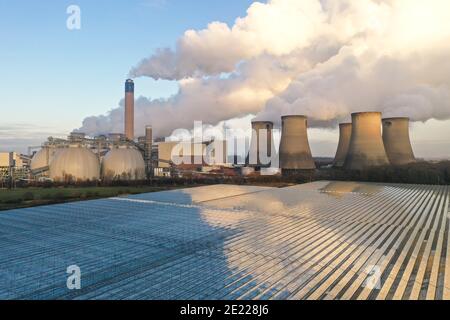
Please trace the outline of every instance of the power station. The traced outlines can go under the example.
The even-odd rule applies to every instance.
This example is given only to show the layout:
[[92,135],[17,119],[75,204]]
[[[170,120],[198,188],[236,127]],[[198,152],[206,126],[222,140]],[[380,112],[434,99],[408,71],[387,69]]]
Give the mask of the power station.
[[[135,139],[134,112],[134,92],[135,86],[133,80],[129,79],[125,82],[124,133],[112,133],[91,138],[80,132],[74,132],[66,139],[49,138],[34,155],[29,164],[31,175],[36,179],[47,179],[60,182],[79,181],[90,181],[143,180],[153,176],[172,176],[174,168],[206,172],[215,171],[214,166],[237,167],[238,163],[230,164],[227,160],[227,141],[211,141],[199,143],[189,142],[154,142],[152,126],[145,126],[145,135]],[[346,170],[362,170],[367,168],[388,165],[404,165],[416,162],[409,135],[409,118],[402,117],[382,119],[381,112],[362,112],[352,114],[352,122],[339,124],[339,142],[332,166]],[[251,144],[247,145],[246,166],[241,168],[241,174],[246,175],[263,170],[278,168],[285,174],[289,175],[298,171],[308,171],[317,169],[308,138],[308,118],[303,115],[286,115],[281,118],[281,137],[278,151],[275,145],[274,138],[274,122],[261,120],[252,122]],[[223,148],[209,153],[209,157],[216,154],[220,159],[205,161],[205,156],[212,147]],[[279,165],[272,160],[278,155]],[[174,157],[183,159],[177,162]]]

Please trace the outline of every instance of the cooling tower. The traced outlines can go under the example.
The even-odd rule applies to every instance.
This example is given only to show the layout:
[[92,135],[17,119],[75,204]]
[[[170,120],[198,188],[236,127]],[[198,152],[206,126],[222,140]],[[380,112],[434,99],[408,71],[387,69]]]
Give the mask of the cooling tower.
[[[252,124],[252,135],[247,162],[249,166],[260,167],[270,167],[271,163],[272,149],[274,145],[273,138],[273,123],[266,121],[253,121]],[[262,139],[266,141],[260,140]]]
[[280,166],[283,171],[288,170],[312,170],[316,168],[315,163],[312,157],[311,151],[308,139],[307,128],[307,117],[298,115],[286,116],[282,117],[282,133],[280,145]]
[[410,140],[409,131],[409,118],[388,118],[383,120],[383,139],[386,152],[389,159],[392,165],[403,165],[415,162],[415,158],[411,144]]
[[130,140],[134,140],[134,84],[133,80],[129,79],[126,81],[125,88],[125,134],[126,138]]
[[72,145],[67,148],[59,149],[50,163],[50,176],[53,180],[62,182],[73,181],[71,182],[80,181],[94,181],[99,179],[100,175],[100,167],[98,157],[92,152],[86,148],[81,147],[77,145]]
[[390,164],[386,154],[381,133],[381,112],[363,112],[352,114],[352,132],[349,149],[344,166],[348,170],[360,170],[365,168],[386,165]]
[[338,167],[339,168],[343,167],[348,153],[352,132],[352,124],[350,123],[343,123],[339,125],[340,133],[340,135],[338,147],[335,158],[333,163],[334,167]]
[[140,152],[133,148],[125,146],[120,146],[112,149],[107,153],[102,162],[102,177],[106,180],[143,180],[146,178],[145,171],[145,162]]

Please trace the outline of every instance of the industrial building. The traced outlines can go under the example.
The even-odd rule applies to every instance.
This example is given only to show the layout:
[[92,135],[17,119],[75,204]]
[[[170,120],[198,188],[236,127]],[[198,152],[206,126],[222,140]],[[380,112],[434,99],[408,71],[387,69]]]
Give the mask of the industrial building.
[[[213,186],[7,211],[1,214],[0,231],[0,299],[181,299],[190,300],[213,299],[294,300],[298,299],[385,300],[450,300],[449,186],[438,186],[320,181],[281,189],[233,186]],[[66,284],[66,268],[75,264],[81,269],[82,290],[68,290]]]
[[12,165],[16,167],[22,167],[25,165],[26,161],[24,160],[23,156],[15,152],[0,152],[0,167],[8,167]]
[[32,156],[29,175],[35,180],[47,179],[57,182],[72,182],[91,181],[144,180],[152,176],[165,176],[180,175],[180,172],[192,170],[197,166],[200,171],[209,172],[204,166],[227,166],[227,146],[226,141],[190,142],[158,142],[154,143],[152,126],[146,126],[144,136],[135,139],[134,116],[134,80],[128,79],[125,84],[124,133],[112,133],[91,138],[80,132],[73,132],[65,139],[50,138],[41,146],[29,149],[37,151]]
[[[227,141],[183,141],[179,142],[154,140],[152,126],[146,126],[144,136],[135,138],[134,113],[134,81],[128,78],[125,84],[124,132],[90,138],[79,132],[74,132],[66,139],[57,139],[51,138],[36,150],[31,162],[28,175],[34,180],[47,179],[61,182],[110,180],[142,180],[154,176],[182,176],[184,172],[200,171],[205,173],[210,172],[211,167],[229,167]],[[416,162],[409,137],[409,118],[393,118],[383,119],[380,112],[363,112],[352,114],[352,123],[340,124],[340,137],[333,166],[347,170],[358,170],[385,165],[402,165]],[[279,148],[275,145],[273,133],[274,122],[260,120],[252,122],[252,135],[248,150],[244,167],[235,161],[234,165],[244,176],[258,174],[277,174],[281,168],[284,175],[290,175],[298,172],[315,170],[316,166],[308,140],[308,118],[302,115],[288,115],[281,118],[282,130]],[[0,159],[4,163],[10,155],[3,155]]]
[[96,181],[101,179],[110,180],[132,180],[145,179],[147,170],[143,154],[145,154],[145,146],[142,146],[135,142],[127,140],[123,134],[112,134],[107,137],[103,136],[92,138],[87,138],[81,133],[73,133],[66,139],[49,139],[32,158],[30,167],[32,176],[36,179],[47,178],[57,182],[65,182]]
[[26,180],[29,176],[29,168],[30,158],[24,155],[14,152],[0,152],[0,188],[1,188],[7,185],[12,186],[18,180]]

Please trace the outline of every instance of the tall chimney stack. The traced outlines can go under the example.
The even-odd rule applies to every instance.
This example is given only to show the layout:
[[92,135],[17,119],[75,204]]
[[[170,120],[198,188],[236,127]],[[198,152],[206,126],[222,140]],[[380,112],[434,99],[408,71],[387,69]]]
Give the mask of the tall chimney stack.
[[126,138],[130,140],[134,140],[134,81],[130,79],[127,79],[125,85],[125,134]]
[[350,170],[361,170],[370,167],[389,165],[389,161],[385,149],[381,132],[381,112],[361,112],[361,113],[352,113],[352,134],[349,149],[344,166],[345,169]]
[[388,118],[383,120],[383,139],[387,155],[392,165],[403,165],[416,162],[413,150],[411,144],[409,133],[409,118]]

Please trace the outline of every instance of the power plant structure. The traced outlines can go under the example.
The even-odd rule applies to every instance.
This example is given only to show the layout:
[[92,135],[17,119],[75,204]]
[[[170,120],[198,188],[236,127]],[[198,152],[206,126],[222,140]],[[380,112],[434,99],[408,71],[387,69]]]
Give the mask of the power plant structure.
[[273,122],[267,121],[252,121],[252,134],[248,157],[246,162],[250,167],[261,168],[266,167],[266,168],[271,166],[271,157],[274,152],[274,148],[273,131],[274,126]]
[[102,178],[107,181],[122,180],[128,181],[131,180],[146,180],[146,165],[141,152],[135,148],[127,145],[113,147],[103,158],[101,169]]
[[381,130],[381,118],[382,116],[380,112],[361,112],[361,113],[352,113],[352,133],[348,153],[345,161],[344,168],[348,170],[361,170],[366,168],[387,165],[390,163],[387,156],[384,145]]
[[134,125],[134,102],[135,104],[134,97],[134,81],[130,79],[127,79],[125,85],[125,135],[128,140],[134,140],[135,136]]
[[[47,179],[58,182],[74,182],[102,180],[106,181],[135,180],[144,180],[152,175],[154,155],[153,143],[146,143],[142,144],[128,140],[124,134],[114,133],[107,136],[99,136],[92,138],[87,137],[82,133],[76,132],[70,134],[67,139],[59,139],[49,138],[31,158],[30,173],[35,180],[43,180]],[[146,139],[152,139],[149,135]]]
[[333,166],[337,168],[341,168],[344,166],[350,145],[351,138],[352,134],[352,124],[350,123],[341,123],[339,126],[339,142],[337,150],[333,164]]
[[282,116],[282,132],[280,146],[279,150],[280,164],[283,174],[290,173],[300,170],[313,170],[317,168],[313,159],[309,143],[307,131],[307,116],[299,115]]
[[382,120],[383,126],[383,139],[386,152],[391,164],[394,165],[404,165],[416,162],[409,135],[409,118],[403,117],[398,117],[396,118],[387,118]]
[[100,163],[98,158],[95,153],[79,144],[72,144],[67,147],[59,149],[50,164],[49,169],[49,177],[54,181],[60,182],[81,181],[95,181],[100,179]]
[[[195,170],[199,168],[190,166],[204,166],[204,155],[211,149],[209,157],[214,165],[226,166],[226,143],[222,141],[211,141],[202,143],[184,142],[163,142],[153,143],[153,126],[145,126],[145,135],[135,140],[134,119],[134,80],[128,79],[125,84],[124,133],[111,133],[90,138],[81,132],[72,132],[67,139],[57,139],[50,137],[39,149],[32,158],[29,168],[31,176],[34,180],[43,181],[49,180],[57,182],[105,181],[142,180],[155,176],[171,176],[175,173],[174,168],[180,171],[182,166]],[[174,158],[181,155],[181,164],[175,163]],[[173,152],[178,147],[182,151]],[[219,147],[223,147],[223,150],[215,150]],[[31,157],[31,147],[29,152]]]
[[[124,132],[98,136],[91,138],[80,132],[72,132],[67,139],[57,139],[50,137],[31,158],[31,148],[28,157],[30,175],[34,180],[45,179],[59,182],[144,180],[154,176],[172,176],[184,172],[214,172],[216,167],[229,168],[227,141],[208,141],[199,143],[194,141],[175,142],[158,140],[154,143],[152,126],[146,126],[144,135],[135,139],[134,116],[134,81],[128,78],[125,83],[125,99]],[[339,125],[340,138],[333,165],[344,170],[361,170],[367,168],[391,164],[398,165],[413,163],[415,159],[409,136],[409,118],[387,118],[382,120],[381,112],[362,112],[352,114],[352,123],[343,123]],[[310,171],[316,169],[308,138],[308,118],[303,115],[286,115],[281,118],[282,126],[281,139],[278,152],[279,166],[274,160],[276,153],[274,138],[274,123],[269,121],[253,121],[250,145],[246,144],[248,151],[244,167],[238,163],[234,154],[235,163],[230,167],[242,169],[240,174],[247,175],[257,174],[264,175],[266,171],[272,169],[282,170],[283,175],[290,175],[300,171]],[[3,176],[9,174],[5,168]]]

